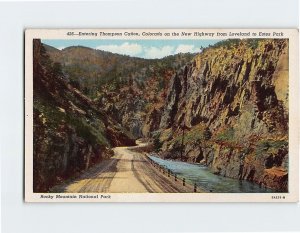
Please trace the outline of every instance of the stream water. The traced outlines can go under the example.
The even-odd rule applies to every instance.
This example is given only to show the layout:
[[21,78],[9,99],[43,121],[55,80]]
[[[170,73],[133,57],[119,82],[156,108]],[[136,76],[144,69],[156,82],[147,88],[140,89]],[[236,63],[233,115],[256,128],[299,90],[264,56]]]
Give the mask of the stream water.
[[186,178],[186,180],[193,184],[196,183],[200,187],[210,192],[221,193],[270,193],[275,191],[273,190],[262,187],[256,184],[243,180],[239,180],[225,177],[213,174],[207,167],[200,165],[183,162],[169,160],[165,160],[155,156],[149,155],[150,159],[170,170],[175,173],[179,176]]

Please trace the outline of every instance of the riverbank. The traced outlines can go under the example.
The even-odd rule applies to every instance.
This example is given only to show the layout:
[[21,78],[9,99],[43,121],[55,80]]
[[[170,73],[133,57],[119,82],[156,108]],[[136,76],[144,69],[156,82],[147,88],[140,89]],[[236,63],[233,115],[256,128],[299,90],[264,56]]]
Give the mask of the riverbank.
[[[179,181],[175,181],[174,177],[170,177],[166,174],[164,174],[153,167],[147,158],[145,154],[133,151],[131,149],[145,146],[147,144],[137,141],[138,146],[132,147],[114,147],[114,156],[96,165],[84,173],[79,177],[67,183],[57,186],[51,190],[52,192],[73,193],[190,193],[194,192],[193,186],[187,183],[184,187]],[[203,190],[198,189],[197,192],[203,192]]]
[[221,176],[213,174],[207,167],[200,165],[185,162],[170,160],[165,160],[153,155],[148,157],[161,166],[169,170],[173,173],[185,179],[192,184],[195,184],[205,192],[228,193],[268,193],[275,192],[274,190],[263,187],[251,182],[243,180],[239,180]]

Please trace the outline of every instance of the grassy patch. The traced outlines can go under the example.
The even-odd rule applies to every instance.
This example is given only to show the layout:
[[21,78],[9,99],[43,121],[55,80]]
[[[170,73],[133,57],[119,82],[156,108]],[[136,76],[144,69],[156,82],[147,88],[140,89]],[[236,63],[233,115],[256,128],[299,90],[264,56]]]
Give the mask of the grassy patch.
[[39,98],[34,100],[34,109],[39,111],[42,118],[45,118],[45,123],[49,129],[56,131],[59,125],[64,122],[70,126],[75,128],[76,133],[81,137],[93,145],[99,144],[100,145],[110,145],[104,135],[104,131],[103,124],[99,119],[91,123],[89,123],[85,117],[80,116],[76,116],[71,113],[63,113],[56,107],[51,104],[51,101],[47,102],[47,100],[43,100],[43,98]]
[[284,140],[278,140],[268,139],[264,139],[259,141],[258,142],[256,146],[255,153],[257,157],[260,157],[267,153],[271,153],[275,150],[277,150],[283,146],[287,146],[288,144],[288,142]]
[[93,127],[87,122],[85,118],[81,117],[77,117],[70,114],[69,114],[67,118],[67,122],[74,127],[78,135],[86,140],[93,145],[99,144],[100,145],[109,145],[108,141],[107,140],[104,136],[104,133],[99,124],[99,128]]
[[52,128],[56,128],[62,121],[66,119],[66,114],[58,110],[58,108],[54,106],[50,103],[46,103],[42,98],[38,98],[38,99],[39,100],[35,99],[34,100],[33,108],[42,114],[42,118],[43,116],[46,120],[45,124],[46,123],[48,127]]
[[233,127],[228,127],[230,128],[227,128],[224,130],[220,132],[216,135],[216,140],[228,142],[232,142],[234,139],[234,135],[235,131],[234,131]]
[[179,135],[173,139],[173,143],[181,143],[183,139],[183,144],[187,144],[195,142],[204,140],[204,136],[205,128],[207,128],[203,125],[199,124],[200,125],[197,125],[190,130],[185,130],[184,137],[184,139],[183,136],[183,131],[181,130]]

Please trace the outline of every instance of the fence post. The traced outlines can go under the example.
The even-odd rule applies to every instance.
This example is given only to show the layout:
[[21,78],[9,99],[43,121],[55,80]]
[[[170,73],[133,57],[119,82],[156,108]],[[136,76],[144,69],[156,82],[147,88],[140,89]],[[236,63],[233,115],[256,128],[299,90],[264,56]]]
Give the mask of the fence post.
[[194,192],[197,192],[197,187],[195,182],[194,187]]
[[168,177],[170,177],[170,169],[168,169]]
[[177,181],[177,174],[175,174],[175,181]]
[[183,178],[183,186],[185,186],[185,178]]

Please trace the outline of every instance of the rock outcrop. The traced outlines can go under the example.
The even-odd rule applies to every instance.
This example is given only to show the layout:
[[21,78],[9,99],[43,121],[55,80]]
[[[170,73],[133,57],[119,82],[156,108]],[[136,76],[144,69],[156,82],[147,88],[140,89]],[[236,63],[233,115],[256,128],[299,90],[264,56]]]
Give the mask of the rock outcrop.
[[[193,58],[194,54],[179,54],[170,56],[160,59],[145,59],[117,54],[90,48],[79,46],[72,46],[61,50],[45,45],[47,52],[53,61],[61,63],[63,72],[69,79],[70,83],[97,103],[97,107],[113,118],[119,123],[136,138],[149,136],[154,129],[153,124],[153,118],[148,118],[147,114],[155,108],[160,108],[163,102],[165,92],[169,80],[178,67],[182,66]],[[151,128],[147,126],[148,123],[152,124]],[[155,126],[156,130],[159,127]]]
[[[247,180],[280,192],[288,192],[288,40],[280,39],[252,39],[238,40],[233,39],[220,42],[203,50],[199,55],[181,54],[153,60],[134,58],[78,46],[67,48],[61,51],[45,45],[46,51],[39,42],[35,42],[34,83],[34,115],[36,142],[36,162],[35,169],[45,169],[34,173],[38,184],[48,184],[36,190],[44,190],[58,180],[88,167],[111,153],[108,147],[119,145],[133,145],[133,138],[145,137],[153,140],[153,147],[162,157],[206,165],[216,174],[242,180]],[[48,53],[53,62],[49,62]],[[54,176],[47,177],[51,172]],[[49,163],[49,168],[44,167]]]
[[33,188],[34,192],[46,192],[54,185],[64,180],[77,175],[88,168],[92,165],[106,158],[110,157],[113,153],[111,149],[112,146],[131,145],[135,145],[135,140],[131,138],[123,127],[104,112],[99,110],[96,105],[92,100],[70,84],[69,79],[63,74],[60,63],[51,61],[45,49],[39,40],[33,40],[33,132],[33,182],[34,180]]
[[[288,66],[288,40],[275,39],[267,40],[246,39],[248,40],[228,40],[206,49],[200,54],[195,57],[193,61],[182,68],[173,76],[170,82],[165,106],[161,114],[160,127],[160,139],[163,143],[161,155],[166,157],[205,164],[215,173],[224,176],[252,181],[278,191],[288,191]],[[208,131],[211,135],[205,137]]]

